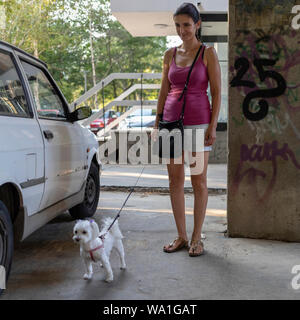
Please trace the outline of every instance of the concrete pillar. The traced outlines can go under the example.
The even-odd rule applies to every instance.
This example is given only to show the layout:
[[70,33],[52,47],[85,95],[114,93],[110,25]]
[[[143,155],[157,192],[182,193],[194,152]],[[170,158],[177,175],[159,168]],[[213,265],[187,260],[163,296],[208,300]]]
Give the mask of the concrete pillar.
[[229,0],[229,83],[228,142],[228,236],[233,237],[242,237],[272,239],[300,242],[300,49],[300,5],[300,1],[263,0],[259,1],[247,0]]

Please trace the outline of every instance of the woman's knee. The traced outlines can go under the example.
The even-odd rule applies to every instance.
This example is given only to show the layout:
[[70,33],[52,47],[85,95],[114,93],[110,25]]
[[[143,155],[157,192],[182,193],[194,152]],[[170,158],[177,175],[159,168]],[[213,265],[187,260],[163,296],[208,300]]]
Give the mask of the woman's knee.
[[182,165],[175,164],[171,164],[167,166],[169,167],[168,168],[169,184],[170,188],[179,188],[184,187],[185,175],[184,170],[184,166]]
[[196,177],[194,176],[193,178],[191,175],[191,183],[194,191],[206,191],[207,189],[207,180],[206,175],[203,175],[203,174]]
[[169,184],[170,188],[183,188],[184,186],[184,178],[176,176],[169,176]]

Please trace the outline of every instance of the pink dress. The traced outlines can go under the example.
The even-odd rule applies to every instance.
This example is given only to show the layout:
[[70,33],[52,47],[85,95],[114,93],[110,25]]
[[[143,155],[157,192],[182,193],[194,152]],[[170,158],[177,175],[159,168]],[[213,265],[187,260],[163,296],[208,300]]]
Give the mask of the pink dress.
[[[208,81],[208,77],[207,68],[204,64],[202,59],[205,46],[203,46],[201,50],[198,58],[193,68],[186,93],[186,102],[184,116],[184,125],[192,125],[209,124],[211,120],[211,106],[207,95]],[[174,121],[179,119],[183,103],[183,98],[180,102],[178,99],[184,87],[190,67],[191,66],[183,67],[176,66],[175,57],[177,48],[175,47],[171,65],[169,69],[168,78],[170,82],[171,86],[170,90],[166,99],[163,111],[163,120],[170,121]]]

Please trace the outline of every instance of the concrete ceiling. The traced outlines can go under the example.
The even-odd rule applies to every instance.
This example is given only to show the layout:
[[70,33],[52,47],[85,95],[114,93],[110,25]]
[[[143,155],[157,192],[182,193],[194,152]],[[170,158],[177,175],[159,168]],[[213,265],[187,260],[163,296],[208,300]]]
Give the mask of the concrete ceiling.
[[[184,1],[170,0],[111,0],[111,10],[113,15],[124,27],[131,35],[136,37],[149,36],[164,36],[177,35],[174,25],[173,18],[173,14],[177,7]],[[202,35],[207,36],[228,36],[228,28],[227,15],[228,5],[227,0],[210,0],[205,1],[201,0],[201,5],[199,1],[192,1],[198,8],[202,17]]]

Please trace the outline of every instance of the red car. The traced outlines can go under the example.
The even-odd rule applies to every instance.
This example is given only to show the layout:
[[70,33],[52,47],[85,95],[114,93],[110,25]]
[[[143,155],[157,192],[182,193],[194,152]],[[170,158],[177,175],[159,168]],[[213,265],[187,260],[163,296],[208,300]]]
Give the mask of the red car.
[[[109,124],[117,118],[117,115],[115,111],[111,110],[106,112],[105,111],[104,118],[103,120],[103,117],[95,120],[90,124],[90,130],[96,134],[98,131],[104,128],[104,120],[105,118],[105,126],[109,125]],[[93,110],[93,113],[100,111],[98,110]]]

